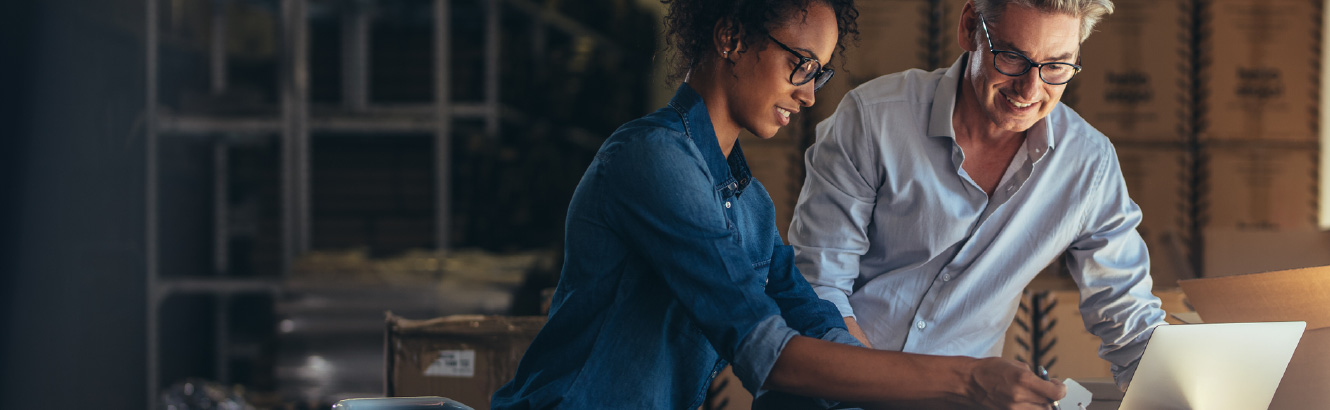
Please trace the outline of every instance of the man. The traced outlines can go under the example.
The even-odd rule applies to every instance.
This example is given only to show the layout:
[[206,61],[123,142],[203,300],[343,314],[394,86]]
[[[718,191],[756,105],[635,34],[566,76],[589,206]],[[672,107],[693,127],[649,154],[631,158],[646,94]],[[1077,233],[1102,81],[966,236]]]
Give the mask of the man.
[[808,174],[789,233],[798,266],[819,295],[837,305],[852,335],[878,349],[943,355],[1000,356],[1005,331],[1017,311],[1022,290],[1051,261],[1062,256],[1081,292],[1080,308],[1087,329],[1103,340],[1099,354],[1110,363],[1116,380],[1125,389],[1154,327],[1165,323],[1159,300],[1152,295],[1146,246],[1135,230],[1142,213],[1128,196],[1112,144],[1071,109],[1057,103],[1078,70],[1080,46],[1100,18],[1112,12],[1111,0],[973,0],[964,6],[958,29],[959,43],[967,52],[949,68],[929,72],[914,70],[883,76],[859,86],[844,97],[834,115],[817,125],[818,140],[806,153]]

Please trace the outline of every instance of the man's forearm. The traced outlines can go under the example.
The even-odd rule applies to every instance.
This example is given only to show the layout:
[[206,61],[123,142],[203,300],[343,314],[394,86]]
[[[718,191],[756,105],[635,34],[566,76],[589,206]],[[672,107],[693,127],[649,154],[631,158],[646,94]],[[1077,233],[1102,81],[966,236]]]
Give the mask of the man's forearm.
[[935,356],[869,349],[795,335],[784,347],[766,380],[765,388],[799,395],[851,402],[876,403],[947,403],[986,408],[1040,408],[1064,395],[1066,389],[1058,382],[1044,381],[1019,362],[1000,358],[979,359],[959,356]]

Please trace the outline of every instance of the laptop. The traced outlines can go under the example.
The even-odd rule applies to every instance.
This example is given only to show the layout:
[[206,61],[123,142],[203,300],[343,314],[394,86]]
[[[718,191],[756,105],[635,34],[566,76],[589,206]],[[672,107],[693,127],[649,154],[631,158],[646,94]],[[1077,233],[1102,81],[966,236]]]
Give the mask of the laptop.
[[1119,410],[1267,410],[1307,323],[1294,322],[1233,323],[1211,324],[1170,325],[1157,327],[1148,343],[1131,384],[1123,397]]

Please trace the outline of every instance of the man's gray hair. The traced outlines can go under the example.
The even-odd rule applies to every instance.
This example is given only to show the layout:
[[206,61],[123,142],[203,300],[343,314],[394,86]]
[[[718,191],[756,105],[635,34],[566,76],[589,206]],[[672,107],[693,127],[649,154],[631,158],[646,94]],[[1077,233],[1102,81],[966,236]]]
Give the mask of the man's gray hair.
[[1017,5],[1027,7],[1047,13],[1056,13],[1076,16],[1081,19],[1080,36],[1080,41],[1083,42],[1088,38],[1094,27],[1103,17],[1114,12],[1114,6],[1111,0],[972,0],[977,11],[982,14],[989,24],[999,21],[1005,8],[1010,5]]

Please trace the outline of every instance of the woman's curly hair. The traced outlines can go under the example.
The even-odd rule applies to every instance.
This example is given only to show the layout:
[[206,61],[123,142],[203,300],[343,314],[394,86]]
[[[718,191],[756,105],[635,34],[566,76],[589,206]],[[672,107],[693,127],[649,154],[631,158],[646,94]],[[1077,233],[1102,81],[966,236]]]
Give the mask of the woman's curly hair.
[[[711,56],[708,52],[712,46],[713,30],[717,22],[726,19],[735,22],[742,31],[740,35],[744,45],[764,44],[767,40],[766,36],[775,25],[788,21],[793,13],[807,13],[807,8],[814,2],[829,5],[836,16],[838,29],[837,54],[843,59],[846,35],[853,35],[854,40],[858,40],[857,18],[859,13],[852,0],[660,0],[669,7],[665,19],[667,42],[677,53],[674,57],[674,72],[670,78],[676,80],[684,76],[690,69]],[[734,50],[741,53],[747,50]]]

